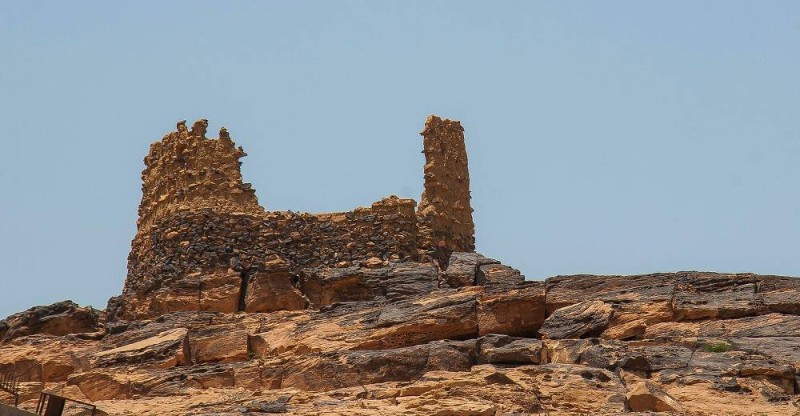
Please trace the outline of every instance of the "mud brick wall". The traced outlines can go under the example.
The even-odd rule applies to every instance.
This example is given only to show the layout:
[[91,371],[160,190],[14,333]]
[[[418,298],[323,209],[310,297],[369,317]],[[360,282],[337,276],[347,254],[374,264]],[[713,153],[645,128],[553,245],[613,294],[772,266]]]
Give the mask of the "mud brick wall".
[[420,249],[444,265],[452,252],[471,252],[475,250],[474,226],[470,201],[469,174],[463,128],[458,121],[443,119],[433,115],[428,117],[422,134],[426,163],[424,169],[424,189],[418,209],[418,216],[420,235]]

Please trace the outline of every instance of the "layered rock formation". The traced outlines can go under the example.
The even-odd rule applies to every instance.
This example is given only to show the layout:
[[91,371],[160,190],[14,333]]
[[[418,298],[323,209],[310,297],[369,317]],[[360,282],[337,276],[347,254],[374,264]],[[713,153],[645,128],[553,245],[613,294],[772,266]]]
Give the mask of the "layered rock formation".
[[[391,197],[348,213],[318,214],[264,211],[242,180],[237,159],[243,155],[223,130],[219,139],[205,139],[206,121],[200,120],[189,132],[183,124],[152,147],[146,163],[141,214],[129,261],[129,271],[123,295],[112,299],[104,312],[66,302],[33,308],[0,321],[0,374],[14,374],[20,381],[21,407],[33,409],[42,390],[93,403],[107,415],[227,415],[283,413],[297,415],[604,415],[645,414],[716,415],[788,415],[800,413],[800,279],[779,276],[685,272],[630,276],[556,276],[543,281],[526,281],[519,271],[475,252],[462,129],[458,123],[430,117],[425,129],[426,189],[418,211],[413,201]],[[0,390],[0,403],[10,399]]]

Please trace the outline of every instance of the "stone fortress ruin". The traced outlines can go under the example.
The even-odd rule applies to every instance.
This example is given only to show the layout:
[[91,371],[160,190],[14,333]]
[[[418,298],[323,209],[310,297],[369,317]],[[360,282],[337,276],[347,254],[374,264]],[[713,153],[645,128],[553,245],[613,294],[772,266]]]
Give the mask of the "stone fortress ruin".
[[[184,120],[177,124],[177,129],[151,145],[142,175],[142,195],[136,233],[128,260],[128,274],[122,295],[111,300],[109,310],[111,318],[143,319],[181,310],[265,312],[300,309],[345,300],[365,300],[392,290],[387,279],[346,277],[348,268],[362,266],[375,269],[411,260],[446,267],[452,252],[474,252],[475,244],[470,196],[468,163],[463,129],[459,122],[430,115],[422,131],[425,159],[424,190],[418,207],[414,200],[390,196],[372,204],[349,212],[315,214],[267,211],[259,204],[253,188],[242,180],[239,159],[247,154],[235,145],[224,126],[216,139],[206,137],[208,121],[201,118],[188,129]],[[430,273],[432,283],[438,284],[438,273]]]
[[242,180],[239,161],[245,154],[222,128],[217,139],[206,138],[207,120],[184,124],[151,146],[145,165],[137,233],[132,242],[123,294],[111,299],[103,312],[67,301],[27,309],[0,321],[0,412],[62,408],[67,400],[86,414],[131,416],[292,414],[297,415],[624,415],[673,414],[699,416],[770,414],[798,414],[800,403],[800,279],[794,277],[688,271],[630,276],[570,275],[529,282],[517,270],[475,252],[467,157],[461,124],[430,115],[422,132],[425,157],[424,191],[419,203],[392,196],[349,212],[317,214],[266,211],[258,202],[253,188]]

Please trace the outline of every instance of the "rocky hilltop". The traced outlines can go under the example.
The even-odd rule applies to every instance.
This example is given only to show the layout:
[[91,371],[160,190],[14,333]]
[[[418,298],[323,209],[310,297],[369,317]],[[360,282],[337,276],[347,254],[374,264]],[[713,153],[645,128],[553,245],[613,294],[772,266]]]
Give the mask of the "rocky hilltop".
[[[349,212],[316,214],[265,211],[251,186],[242,181],[239,159],[246,155],[223,128],[216,139],[206,138],[207,121],[201,119],[188,129],[184,121],[151,148],[145,160],[137,234],[133,239],[123,293],[99,311],[67,301],[29,309],[0,321],[0,375],[18,382],[1,384],[0,402],[34,411],[42,391],[96,405],[100,415],[229,415],[281,413],[298,415],[579,415],[668,414],[695,415],[800,415],[800,279],[779,276],[685,272],[629,276],[556,276],[543,281],[526,281],[518,270],[476,253],[464,133],[458,122],[430,116],[423,130],[425,188],[420,203],[392,196]],[[87,414],[68,407],[64,414]]]

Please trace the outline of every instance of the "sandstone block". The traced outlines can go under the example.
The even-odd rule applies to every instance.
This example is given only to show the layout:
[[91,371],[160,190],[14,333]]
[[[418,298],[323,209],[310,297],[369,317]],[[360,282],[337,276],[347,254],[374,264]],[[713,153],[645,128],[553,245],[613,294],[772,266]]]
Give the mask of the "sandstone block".
[[578,338],[597,336],[605,330],[609,323],[613,314],[613,308],[607,303],[600,301],[590,301],[576,304],[559,309],[552,313],[544,322],[538,332],[544,337],[551,339]]
[[312,305],[319,306],[342,302],[366,301],[380,299],[388,299],[395,300],[430,293],[438,288],[438,270],[432,263],[421,263],[409,261],[403,262],[389,262],[386,267],[374,268],[355,267],[333,268],[324,267],[304,269],[300,281],[301,289]]
[[188,337],[192,360],[195,363],[230,362],[245,361],[249,358],[248,343],[248,334],[246,330],[227,325],[218,325],[191,332]]
[[451,287],[474,286],[476,282],[479,267],[486,265],[500,263],[496,260],[487,258],[478,253],[472,252],[453,252],[449,259],[448,266],[442,274],[442,280],[445,285]]
[[34,334],[45,334],[59,336],[70,334],[94,333],[101,330],[98,313],[90,307],[84,308],[71,301],[63,301],[47,306],[38,306],[10,316],[4,320],[0,327],[3,342],[7,342],[13,339]]
[[478,362],[482,364],[538,364],[542,363],[543,345],[541,340],[525,338],[519,338],[502,335],[489,335],[479,338],[478,343],[479,350],[478,357]]
[[182,328],[161,332],[156,336],[112,349],[99,352],[92,356],[92,362],[94,367],[102,367],[122,365],[149,365],[164,368],[190,364],[190,359],[188,354],[187,329]]
[[668,322],[652,325],[646,329],[644,337],[650,339],[680,338],[693,337],[716,338],[731,337],[746,338],[781,337],[800,337],[800,316],[773,313],[758,316],[733,319],[690,322]]
[[271,312],[281,310],[290,310],[303,309],[307,306],[308,302],[301,292],[292,284],[292,280],[287,269],[283,271],[258,272],[250,277],[247,287],[244,310],[249,313],[266,312]]
[[626,396],[631,410],[637,412],[646,412],[650,411],[657,412],[683,412],[683,408],[674,398],[667,394],[652,382],[646,381],[642,381],[628,387],[629,390]]
[[585,275],[559,276],[553,277],[546,280],[547,299],[547,313],[551,314],[556,310],[566,306],[585,301],[596,300],[617,304],[628,304],[635,306],[657,302],[670,302],[673,296],[675,280],[686,273],[660,273],[656,274],[632,276],[607,276]]
[[734,318],[757,314],[761,309],[761,303],[757,298],[756,293],[758,280],[753,276],[722,275],[712,274],[692,274],[678,280],[673,299],[673,308],[676,320],[719,319]]
[[535,336],[545,319],[545,291],[543,282],[526,282],[522,284],[508,287],[503,290],[486,290],[478,297],[477,312],[479,335],[484,335],[493,333],[520,336]]
[[488,264],[479,267],[476,276],[476,284],[481,285],[513,285],[523,283],[525,279],[521,274],[519,270],[500,264]]
[[800,315],[800,279],[774,276],[764,276],[759,278],[758,295],[762,304],[767,311],[789,314]]
[[377,318],[375,330],[370,333],[365,340],[358,344],[357,349],[388,349],[421,344],[436,340],[475,337],[478,332],[476,313],[476,301],[477,291],[450,291],[440,290],[428,296],[399,302],[383,307]]

